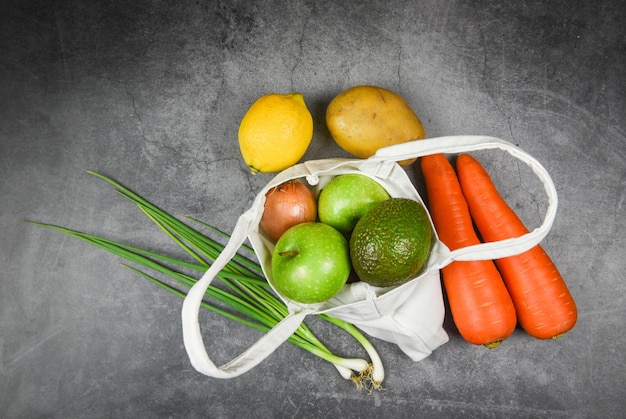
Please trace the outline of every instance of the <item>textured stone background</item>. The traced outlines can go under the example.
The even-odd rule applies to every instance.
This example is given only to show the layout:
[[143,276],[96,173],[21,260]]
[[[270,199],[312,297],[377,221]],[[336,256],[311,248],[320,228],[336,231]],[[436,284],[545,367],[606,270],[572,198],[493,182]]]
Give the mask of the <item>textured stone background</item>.
[[[0,10],[0,218],[2,233],[0,260],[0,417],[232,417],[277,418],[457,417],[556,418],[621,417],[626,407],[624,233],[625,153],[625,8],[622,0],[555,2],[533,1],[275,1],[254,5],[247,1],[25,1],[3,1]],[[193,370],[186,356],[180,331],[180,300],[119,266],[120,259],[60,234],[17,221],[21,219],[49,222],[174,254],[176,250],[142,213],[84,170],[94,170],[113,177],[174,214],[195,216],[228,231],[272,175],[251,176],[240,157],[236,137],[239,119],[256,97],[269,92],[302,91],[315,118],[315,137],[305,159],[348,156],[331,140],[324,126],[325,106],[336,93],[357,84],[376,84],[400,92],[421,117],[430,137],[453,134],[488,134],[510,140],[538,158],[553,176],[560,198],[558,217],[544,246],[561,269],[581,311],[577,327],[557,342],[536,341],[520,330],[493,352],[465,343],[447,319],[450,341],[422,362],[412,363],[395,345],[373,340],[386,366],[385,392],[360,394],[327,363],[287,343],[251,372],[232,380],[209,379]],[[483,157],[507,198],[529,223],[537,223],[545,207],[541,190],[527,170],[499,153]],[[223,363],[259,337],[257,333],[211,314],[202,317],[210,353]],[[310,324],[337,354],[364,356],[347,336],[313,319]]]

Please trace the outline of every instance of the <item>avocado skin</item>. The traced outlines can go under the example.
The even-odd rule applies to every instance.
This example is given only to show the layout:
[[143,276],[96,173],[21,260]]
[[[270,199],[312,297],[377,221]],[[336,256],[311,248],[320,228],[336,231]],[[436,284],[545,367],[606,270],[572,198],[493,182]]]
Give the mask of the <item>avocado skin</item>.
[[378,204],[371,209],[359,220],[350,238],[350,252],[352,265],[360,280],[373,286],[382,287],[388,287],[400,285],[415,277],[423,267],[431,251],[433,234],[431,224],[425,207],[417,201],[405,198],[391,198]]

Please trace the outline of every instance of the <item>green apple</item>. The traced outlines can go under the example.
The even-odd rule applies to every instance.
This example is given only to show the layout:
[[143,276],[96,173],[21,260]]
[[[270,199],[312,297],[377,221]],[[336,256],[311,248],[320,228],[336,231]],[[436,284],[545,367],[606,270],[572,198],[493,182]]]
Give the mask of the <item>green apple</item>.
[[318,202],[318,215],[320,221],[333,227],[347,235],[352,231],[360,218],[375,205],[390,198],[388,192],[376,181],[362,174],[343,174],[335,177],[323,188],[319,195]]
[[284,296],[295,301],[306,304],[318,303],[328,300],[338,293],[346,282],[351,272],[351,265],[347,240],[339,231],[325,224],[317,222],[307,222],[290,227],[279,239],[272,254],[271,266],[272,270],[272,282],[277,291]]

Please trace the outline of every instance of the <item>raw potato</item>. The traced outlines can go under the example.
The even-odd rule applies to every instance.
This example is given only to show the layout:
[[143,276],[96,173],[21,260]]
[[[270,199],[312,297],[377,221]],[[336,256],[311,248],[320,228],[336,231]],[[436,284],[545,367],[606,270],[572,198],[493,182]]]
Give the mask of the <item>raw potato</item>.
[[[326,112],[326,120],[327,126],[332,136],[339,146],[349,153],[359,158],[367,158],[374,154],[379,148],[414,140],[424,139],[426,135],[424,128],[419,118],[402,97],[395,93],[380,87],[363,85],[352,87],[336,96],[330,103]],[[407,165],[415,161],[415,159],[401,161],[400,164]]]

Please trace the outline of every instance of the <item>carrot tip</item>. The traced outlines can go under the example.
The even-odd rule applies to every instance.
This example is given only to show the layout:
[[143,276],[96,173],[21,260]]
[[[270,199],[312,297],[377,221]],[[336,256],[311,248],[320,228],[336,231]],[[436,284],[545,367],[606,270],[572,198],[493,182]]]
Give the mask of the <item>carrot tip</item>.
[[485,347],[489,349],[494,349],[501,345],[503,341],[502,338],[501,340],[497,340],[489,343],[484,344]]

